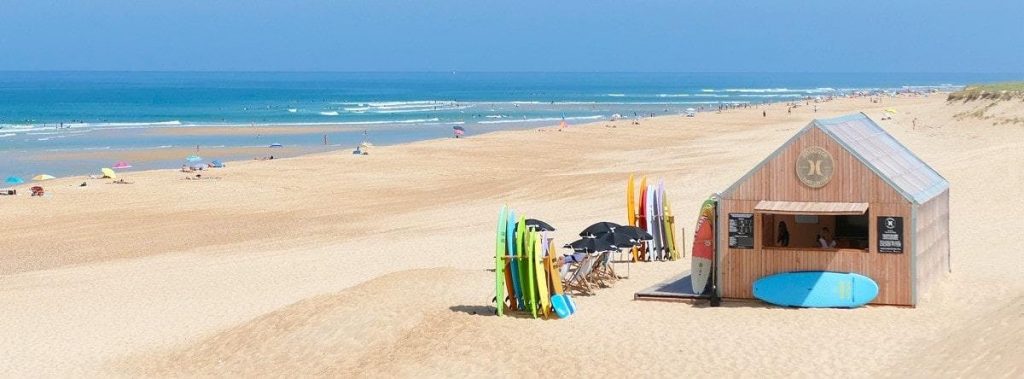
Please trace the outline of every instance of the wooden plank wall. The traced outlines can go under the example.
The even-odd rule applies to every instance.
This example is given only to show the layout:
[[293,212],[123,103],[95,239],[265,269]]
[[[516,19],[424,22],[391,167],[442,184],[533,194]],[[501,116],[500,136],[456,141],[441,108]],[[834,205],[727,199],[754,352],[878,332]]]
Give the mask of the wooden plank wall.
[[917,245],[916,257],[917,283],[918,296],[926,293],[930,286],[950,270],[949,253],[949,190],[935,197],[918,208],[915,241]]
[[[730,193],[723,193],[723,198],[739,200],[817,201],[828,202],[909,203],[901,194],[892,188],[878,176],[819,129],[813,127],[785,148],[773,159],[767,162]],[[811,146],[822,147],[833,156],[835,166],[833,178],[826,186],[816,189],[806,186],[797,179],[795,169],[795,161],[803,149]]]
[[[719,209],[719,290],[721,296],[731,298],[752,298],[752,285],[758,278],[775,273],[798,270],[823,270],[855,272],[873,278],[880,285],[880,293],[874,304],[913,305],[913,286],[911,273],[912,237],[911,203],[868,168],[819,129],[813,127],[729,192],[722,194]],[[790,201],[869,202],[869,251],[847,250],[830,251],[816,250],[762,249],[762,236],[755,236],[755,249],[728,249],[728,213],[754,213],[753,209],[760,200]],[[816,189],[803,185],[796,176],[795,162],[801,151],[808,146],[822,147],[832,155],[835,163],[833,178],[826,186]],[[877,254],[877,216],[903,216],[905,245],[903,254]],[[756,215],[755,230],[761,232],[761,215]]]

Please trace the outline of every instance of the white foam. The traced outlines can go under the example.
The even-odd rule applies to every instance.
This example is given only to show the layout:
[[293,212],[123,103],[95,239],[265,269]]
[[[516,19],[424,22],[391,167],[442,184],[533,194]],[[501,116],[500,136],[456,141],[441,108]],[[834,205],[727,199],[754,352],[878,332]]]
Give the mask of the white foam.
[[758,98],[800,98],[804,96],[800,94],[741,94],[737,97]]
[[290,113],[295,113],[299,110],[295,108],[290,108],[286,110]]
[[606,116],[600,115],[596,115],[594,116],[589,116],[567,117],[564,118],[560,117],[534,118],[530,119],[511,119],[505,120],[483,121],[478,122],[478,124],[494,124],[517,123],[524,123],[545,122],[567,120],[590,120],[603,118]]
[[327,116],[338,116],[339,114],[339,112],[335,111],[322,111],[324,112],[319,112],[320,115]]
[[2,138],[11,137],[17,135],[14,133],[7,133],[5,134],[0,134],[0,138]]
[[87,123],[65,124],[65,127],[75,128],[76,127],[126,127],[149,126],[179,126],[183,125],[181,121],[175,120],[169,121],[147,122],[121,122],[99,123]]
[[606,96],[611,97],[624,97],[625,95],[626,94],[616,93],[611,93],[606,95]]

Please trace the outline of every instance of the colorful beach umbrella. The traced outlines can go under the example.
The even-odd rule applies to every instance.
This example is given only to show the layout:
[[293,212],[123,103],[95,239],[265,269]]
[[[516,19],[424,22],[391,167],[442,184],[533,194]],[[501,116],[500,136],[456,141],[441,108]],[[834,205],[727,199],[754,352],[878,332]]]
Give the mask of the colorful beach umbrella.
[[125,161],[118,161],[111,167],[114,169],[125,169],[133,167],[127,162]]
[[55,179],[55,177],[47,174],[41,174],[32,178],[32,180],[37,181],[43,181],[48,180]]
[[202,158],[199,156],[194,154],[187,157],[186,156],[186,160],[190,162],[197,162],[202,161]]
[[26,182],[22,179],[18,177],[14,176],[10,176],[5,179],[5,183],[9,185],[22,184]]
[[105,178],[116,179],[116,175],[114,171],[112,169],[108,168],[103,168],[100,170],[103,176],[101,177]]

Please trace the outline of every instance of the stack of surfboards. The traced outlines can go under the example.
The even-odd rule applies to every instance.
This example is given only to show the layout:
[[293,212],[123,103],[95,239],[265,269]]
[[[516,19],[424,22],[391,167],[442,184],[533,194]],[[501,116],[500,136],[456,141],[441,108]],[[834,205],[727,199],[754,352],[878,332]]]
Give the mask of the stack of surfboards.
[[497,226],[495,258],[495,289],[496,312],[500,317],[508,310],[528,313],[535,318],[542,316],[547,319],[553,315],[559,318],[566,318],[575,313],[575,305],[569,295],[563,292],[561,276],[557,265],[555,244],[537,231],[527,226],[525,216],[518,215],[506,206],[501,209]]
[[638,188],[636,185],[634,176],[630,175],[627,187],[626,203],[628,224],[645,230],[653,236],[652,240],[632,249],[632,260],[637,261],[654,261],[675,260],[681,258],[676,241],[675,223],[670,204],[665,194],[664,180],[659,180],[657,184],[648,185],[647,177],[642,177]]

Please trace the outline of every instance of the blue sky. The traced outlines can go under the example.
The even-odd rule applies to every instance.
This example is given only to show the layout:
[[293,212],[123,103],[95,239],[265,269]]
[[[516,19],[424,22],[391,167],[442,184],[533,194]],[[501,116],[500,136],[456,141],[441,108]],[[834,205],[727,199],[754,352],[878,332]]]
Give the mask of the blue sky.
[[415,1],[363,0],[233,1],[229,0],[115,1],[5,0],[0,7],[0,70],[247,70],[296,71],[620,71],[927,72],[1022,72],[1024,63],[1024,0],[939,1],[822,1],[814,0],[742,1],[573,1]]

